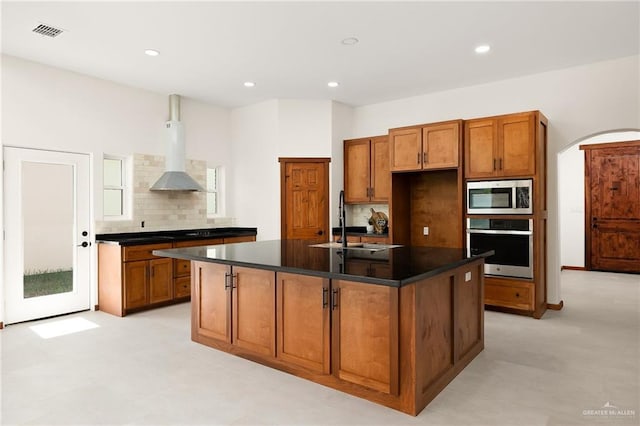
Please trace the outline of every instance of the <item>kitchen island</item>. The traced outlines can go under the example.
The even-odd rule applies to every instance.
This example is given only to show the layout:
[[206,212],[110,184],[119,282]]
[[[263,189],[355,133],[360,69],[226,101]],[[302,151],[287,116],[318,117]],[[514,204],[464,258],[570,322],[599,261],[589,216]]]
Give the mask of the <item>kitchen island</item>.
[[378,403],[415,416],[484,348],[483,273],[484,258],[490,253],[467,257],[464,249],[418,247],[376,248],[320,248],[300,240],[277,240],[153,251],[155,255],[191,260],[192,312],[192,340]]

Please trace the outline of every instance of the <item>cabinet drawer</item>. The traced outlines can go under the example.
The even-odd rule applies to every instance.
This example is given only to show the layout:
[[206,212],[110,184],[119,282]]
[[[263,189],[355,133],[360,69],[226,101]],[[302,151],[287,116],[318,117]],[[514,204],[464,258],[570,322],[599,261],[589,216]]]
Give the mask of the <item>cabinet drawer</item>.
[[223,238],[215,238],[211,239],[201,239],[195,240],[179,241],[174,243],[174,247],[177,248],[190,247],[203,246],[221,244],[223,243]]
[[175,280],[174,294],[174,298],[179,298],[186,297],[190,296],[190,277],[182,277]]
[[132,246],[128,246],[123,248],[123,259],[125,262],[129,261],[144,260],[158,258],[158,256],[154,256],[152,253],[153,250],[165,249],[172,248],[172,243],[162,243],[160,244],[153,244]]
[[532,311],[534,309],[532,284],[526,283],[516,286],[507,284],[493,283],[485,283],[485,304]]
[[174,276],[177,277],[187,276],[188,278],[190,275],[190,266],[191,262],[190,260],[178,259],[174,259]]
[[362,236],[360,241],[363,243],[376,244],[388,244],[390,243],[390,239],[388,237],[384,237],[380,236],[379,237],[373,236]]

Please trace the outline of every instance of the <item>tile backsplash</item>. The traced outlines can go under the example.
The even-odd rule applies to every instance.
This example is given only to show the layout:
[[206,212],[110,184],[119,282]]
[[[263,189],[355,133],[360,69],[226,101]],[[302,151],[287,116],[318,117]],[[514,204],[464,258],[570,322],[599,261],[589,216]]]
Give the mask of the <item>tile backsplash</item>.
[[[207,218],[206,205],[206,192],[156,191],[148,190],[165,171],[165,156],[134,154],[133,159],[132,212],[132,220],[105,220],[96,222],[96,233],[111,233],[153,231],[179,229],[191,229],[233,225],[233,218]],[[205,188],[206,185],[206,162],[199,160],[186,160],[186,172]],[[144,221],[144,227],[140,224]]]
[[389,206],[386,204],[354,204],[350,205],[347,205],[347,226],[365,226],[368,224],[368,220],[371,216],[371,208],[373,208],[376,212],[381,211],[385,213],[388,218],[389,214]]

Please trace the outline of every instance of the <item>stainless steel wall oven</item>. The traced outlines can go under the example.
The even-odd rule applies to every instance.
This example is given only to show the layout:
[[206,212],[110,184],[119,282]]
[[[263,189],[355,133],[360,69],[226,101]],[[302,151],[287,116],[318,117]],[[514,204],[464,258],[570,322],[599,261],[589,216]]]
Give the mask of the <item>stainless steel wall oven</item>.
[[474,218],[467,218],[467,254],[471,255],[489,250],[494,250],[495,254],[485,260],[485,274],[490,275],[533,279],[533,219]]

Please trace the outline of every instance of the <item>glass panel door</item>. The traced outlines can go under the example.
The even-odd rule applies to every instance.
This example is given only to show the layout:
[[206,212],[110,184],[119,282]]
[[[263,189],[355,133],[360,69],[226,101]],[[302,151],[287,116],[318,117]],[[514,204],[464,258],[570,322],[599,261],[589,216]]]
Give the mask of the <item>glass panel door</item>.
[[5,211],[6,231],[5,272],[6,324],[89,309],[90,303],[90,260],[89,155],[7,147],[4,151],[5,165]]

